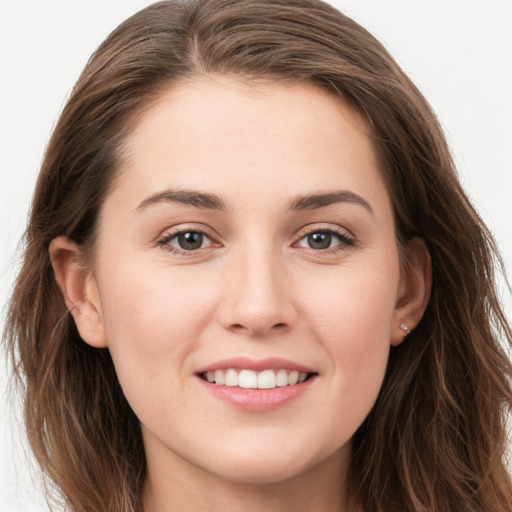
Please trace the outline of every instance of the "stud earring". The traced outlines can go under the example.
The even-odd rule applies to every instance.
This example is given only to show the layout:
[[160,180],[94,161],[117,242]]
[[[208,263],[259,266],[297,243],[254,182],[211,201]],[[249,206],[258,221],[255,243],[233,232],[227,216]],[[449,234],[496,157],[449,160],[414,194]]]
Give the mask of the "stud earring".
[[410,335],[410,331],[409,329],[404,321],[402,321],[401,325],[400,323],[400,328],[403,332],[404,330],[404,337],[406,337],[409,333]]

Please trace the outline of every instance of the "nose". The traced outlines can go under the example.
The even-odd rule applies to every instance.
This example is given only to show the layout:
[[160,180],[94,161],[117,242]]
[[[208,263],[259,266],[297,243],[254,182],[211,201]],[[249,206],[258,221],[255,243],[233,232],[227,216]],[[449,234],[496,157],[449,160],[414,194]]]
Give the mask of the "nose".
[[270,249],[265,251],[260,249],[255,251],[243,251],[235,260],[230,262],[226,269],[225,291],[224,300],[219,313],[220,321],[225,329],[257,337],[286,331],[292,327],[297,318],[296,310],[292,298],[292,288],[281,258]]

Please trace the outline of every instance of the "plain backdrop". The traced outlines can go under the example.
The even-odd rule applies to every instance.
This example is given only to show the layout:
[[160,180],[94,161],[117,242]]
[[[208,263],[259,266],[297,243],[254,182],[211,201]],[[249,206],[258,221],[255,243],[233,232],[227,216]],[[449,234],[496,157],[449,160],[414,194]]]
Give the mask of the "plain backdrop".
[[[433,105],[445,130],[458,166],[463,184],[497,239],[509,270],[512,266],[512,200],[512,97],[512,0],[339,0],[331,2],[371,31],[383,42]],[[0,304],[5,303],[17,269],[17,245],[23,231],[35,180],[47,140],[70,89],[90,55],[111,30],[127,17],[150,3],[143,0],[0,0]],[[2,356],[0,362],[0,512],[39,512],[48,509],[38,480],[30,477],[30,459],[26,455],[18,417],[13,416],[13,399],[6,396],[7,382],[6,367]],[[502,295],[510,318],[512,300],[504,285]]]

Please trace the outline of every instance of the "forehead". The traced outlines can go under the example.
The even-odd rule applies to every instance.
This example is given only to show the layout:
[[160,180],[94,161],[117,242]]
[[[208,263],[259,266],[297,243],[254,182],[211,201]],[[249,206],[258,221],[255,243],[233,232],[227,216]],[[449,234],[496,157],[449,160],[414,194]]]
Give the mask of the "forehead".
[[337,96],[312,84],[287,84],[264,81],[245,82],[231,77],[209,77],[181,83],[163,92],[148,110],[141,115],[125,142],[121,169],[120,186],[138,195],[154,193],[163,188],[206,189],[220,196],[230,193],[258,195],[260,202],[270,196],[275,199],[277,190],[286,191],[292,196],[334,188],[355,188],[367,194],[382,193],[383,185],[367,129],[362,119]]
[[[247,141],[257,135],[259,140],[272,139],[277,133],[284,144],[299,135],[306,138],[311,144],[323,141],[326,145],[334,141],[340,143],[340,134],[332,129],[341,128],[343,124],[350,124],[363,135],[368,135],[367,126],[359,114],[338,95],[309,82],[296,83],[271,81],[262,79],[247,80],[236,76],[209,75],[191,80],[185,80],[167,90],[163,90],[140,116],[126,142],[125,149],[135,149],[148,142],[142,138],[150,132],[154,139],[156,129],[163,136],[172,130],[174,137],[194,135],[198,137],[207,136],[202,142],[206,144],[213,134],[233,135],[234,131],[238,138],[245,136]],[[326,126],[326,130],[312,130],[314,124]],[[211,130],[211,121],[215,121],[215,134]],[[179,143],[187,142],[182,138]]]

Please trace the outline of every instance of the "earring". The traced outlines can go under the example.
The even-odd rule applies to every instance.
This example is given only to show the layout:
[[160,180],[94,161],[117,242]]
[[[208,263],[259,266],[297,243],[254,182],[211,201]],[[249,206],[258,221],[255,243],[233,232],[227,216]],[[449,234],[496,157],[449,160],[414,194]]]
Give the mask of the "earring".
[[406,337],[409,333],[410,335],[410,331],[405,322],[406,321],[402,321],[401,325],[400,323],[400,328],[403,332],[404,330],[404,337]]

